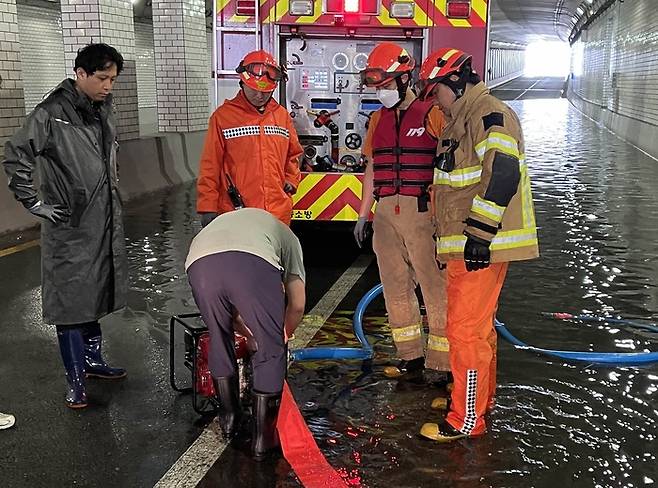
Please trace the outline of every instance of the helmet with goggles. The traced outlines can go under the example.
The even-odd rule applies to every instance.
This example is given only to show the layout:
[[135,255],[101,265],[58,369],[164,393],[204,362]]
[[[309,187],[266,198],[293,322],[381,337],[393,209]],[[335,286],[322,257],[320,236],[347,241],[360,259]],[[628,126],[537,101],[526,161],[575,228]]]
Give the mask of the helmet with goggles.
[[247,86],[257,91],[264,92],[270,92],[274,90],[281,79],[287,80],[287,76],[285,68],[277,62],[271,54],[263,50],[248,53],[235,70],[240,76],[241,81]]

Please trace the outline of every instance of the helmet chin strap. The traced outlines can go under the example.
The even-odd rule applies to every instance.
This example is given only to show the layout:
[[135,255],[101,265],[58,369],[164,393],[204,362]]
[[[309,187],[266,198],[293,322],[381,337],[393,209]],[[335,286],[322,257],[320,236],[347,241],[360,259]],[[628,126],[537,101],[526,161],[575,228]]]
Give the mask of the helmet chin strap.
[[471,80],[472,69],[469,64],[462,68],[462,70],[458,73],[459,79],[455,81],[451,80],[451,76],[447,76],[439,82],[447,86],[452,90],[458,100],[460,98],[464,95],[467,83]]
[[403,83],[401,79],[403,75],[401,75],[395,78],[397,90],[399,95],[399,101],[391,109],[395,109],[399,107],[401,103],[405,100],[407,92],[408,87],[410,82],[410,76],[407,72],[407,81]]

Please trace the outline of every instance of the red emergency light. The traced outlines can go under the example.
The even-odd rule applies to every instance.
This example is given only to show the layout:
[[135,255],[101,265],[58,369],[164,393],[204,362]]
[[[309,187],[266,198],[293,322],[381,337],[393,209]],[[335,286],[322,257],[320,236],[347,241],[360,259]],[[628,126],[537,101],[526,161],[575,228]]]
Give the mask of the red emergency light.
[[466,19],[470,18],[471,12],[471,0],[447,0],[446,16],[449,18],[460,19]]
[[325,13],[332,14],[354,14],[375,15],[379,15],[379,7],[381,0],[326,0],[325,7]]

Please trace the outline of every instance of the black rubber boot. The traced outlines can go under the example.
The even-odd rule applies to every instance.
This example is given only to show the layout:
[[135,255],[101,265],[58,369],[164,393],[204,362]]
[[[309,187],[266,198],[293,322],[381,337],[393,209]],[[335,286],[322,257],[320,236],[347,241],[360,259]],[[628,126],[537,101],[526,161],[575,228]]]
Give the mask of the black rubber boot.
[[276,427],[281,400],[282,392],[274,393],[261,393],[253,390],[253,401],[254,423],[252,446],[252,452],[254,460],[259,461],[265,460],[271,452],[279,447],[279,441]]
[[107,364],[102,355],[102,334],[99,322],[86,324],[82,329],[85,353],[85,368],[87,377],[93,378],[116,379],[124,378],[127,374],[125,369],[118,367],[112,367]]
[[82,330],[80,328],[57,326],[57,335],[61,354],[66,373],[66,377],[68,389],[65,399],[66,405],[70,408],[77,409],[87,407],[87,401],[85,375],[85,365],[84,346]]
[[242,415],[240,400],[239,383],[238,374],[232,376],[213,378],[214,388],[215,386],[216,397],[220,404],[218,416],[220,427],[225,438],[228,439],[235,437],[239,426],[239,421]]

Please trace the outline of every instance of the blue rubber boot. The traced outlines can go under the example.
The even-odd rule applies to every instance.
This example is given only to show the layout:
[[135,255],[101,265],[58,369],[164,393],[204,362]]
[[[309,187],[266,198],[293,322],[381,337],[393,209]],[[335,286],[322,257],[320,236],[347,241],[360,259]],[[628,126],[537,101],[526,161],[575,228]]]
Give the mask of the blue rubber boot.
[[84,351],[86,375],[90,378],[117,379],[124,378],[127,374],[126,369],[109,366],[105,361],[102,356],[101,350],[102,346],[102,335],[100,325],[97,321],[87,324],[82,327],[84,342]]
[[85,375],[85,366],[84,345],[82,329],[73,327],[65,327],[57,326],[57,335],[61,354],[66,373],[68,388],[67,394],[65,398],[66,404],[69,408],[77,409],[87,407],[87,401]]

